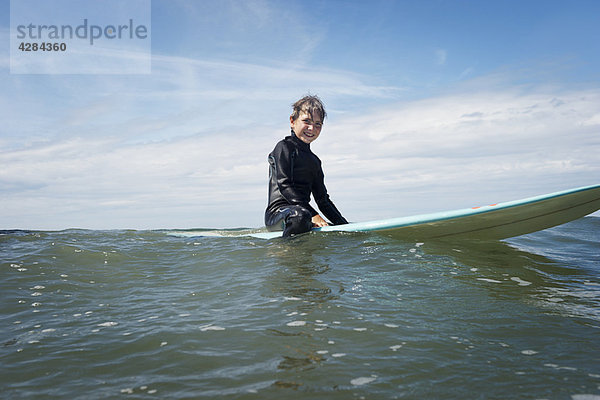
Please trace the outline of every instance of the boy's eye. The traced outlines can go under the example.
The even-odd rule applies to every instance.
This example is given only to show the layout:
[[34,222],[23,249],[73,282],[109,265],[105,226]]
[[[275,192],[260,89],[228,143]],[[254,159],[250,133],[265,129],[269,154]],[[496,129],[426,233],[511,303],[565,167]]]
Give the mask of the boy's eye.
[[304,122],[303,123],[307,124],[308,125],[313,125],[317,127],[321,127],[323,125],[320,123],[315,123],[310,120],[306,119],[302,121]]

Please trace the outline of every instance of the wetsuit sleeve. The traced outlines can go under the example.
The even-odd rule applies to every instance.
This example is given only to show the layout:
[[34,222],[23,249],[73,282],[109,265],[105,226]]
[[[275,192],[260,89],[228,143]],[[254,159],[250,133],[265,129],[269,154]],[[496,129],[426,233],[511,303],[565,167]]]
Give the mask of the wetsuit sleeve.
[[316,181],[313,190],[313,195],[318,207],[327,219],[335,225],[347,224],[348,222],[342,215],[330,199],[324,184],[324,175],[322,169],[319,168]]
[[299,191],[295,187],[293,183],[293,177],[294,149],[282,142],[279,142],[269,157],[269,162],[273,164],[275,173],[277,186],[281,195],[290,204],[299,205],[309,210],[312,216],[316,215],[319,213],[309,204],[310,198],[305,199]]

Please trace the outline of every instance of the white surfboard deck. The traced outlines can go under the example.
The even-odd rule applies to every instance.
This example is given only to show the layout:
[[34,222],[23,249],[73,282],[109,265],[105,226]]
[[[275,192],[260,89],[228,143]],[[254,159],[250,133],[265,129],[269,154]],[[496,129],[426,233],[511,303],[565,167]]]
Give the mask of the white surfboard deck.
[[[313,229],[313,232],[378,232],[395,237],[413,240],[460,238],[488,240],[498,240],[535,232],[571,221],[592,213],[600,209],[600,185],[592,185],[529,198],[479,207],[412,216],[326,227]],[[269,232],[256,231],[198,231],[172,232],[177,236],[247,236],[263,239],[281,238],[282,232]]]

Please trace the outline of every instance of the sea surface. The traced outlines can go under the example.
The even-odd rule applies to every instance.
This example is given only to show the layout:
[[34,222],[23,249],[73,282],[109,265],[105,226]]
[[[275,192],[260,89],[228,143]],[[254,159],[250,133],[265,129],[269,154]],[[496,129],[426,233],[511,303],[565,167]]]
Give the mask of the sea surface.
[[313,233],[290,239],[263,240],[246,237],[175,237],[168,231],[137,231],[129,230],[1,231],[0,240],[0,398],[7,399],[441,399],[600,399],[600,217],[587,217],[562,226],[501,242],[409,242],[371,233]]

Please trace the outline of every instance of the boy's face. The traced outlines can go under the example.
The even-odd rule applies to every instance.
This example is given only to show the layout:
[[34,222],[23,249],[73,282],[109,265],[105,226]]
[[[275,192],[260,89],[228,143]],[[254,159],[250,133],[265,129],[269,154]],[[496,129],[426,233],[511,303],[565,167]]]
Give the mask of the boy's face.
[[291,127],[297,137],[304,143],[309,144],[318,138],[322,128],[322,122],[320,116],[317,114],[310,115],[306,112],[302,111],[299,115],[299,117],[294,121],[291,116],[290,119]]

